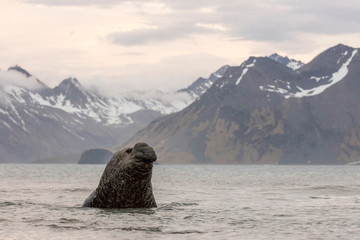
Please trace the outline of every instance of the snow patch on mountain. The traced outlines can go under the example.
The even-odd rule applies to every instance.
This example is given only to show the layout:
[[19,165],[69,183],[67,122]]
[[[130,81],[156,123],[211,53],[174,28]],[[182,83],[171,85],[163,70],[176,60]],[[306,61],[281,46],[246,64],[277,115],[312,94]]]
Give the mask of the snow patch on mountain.
[[322,81],[322,80],[330,78],[330,76],[320,76],[322,77],[311,76],[310,79],[315,80],[317,82]]
[[246,64],[244,68],[243,69],[242,73],[238,79],[237,80],[235,84],[236,85],[238,85],[247,72],[249,68],[254,67],[256,62],[256,59],[254,59],[250,64]]
[[244,68],[241,75],[240,76],[237,80],[236,83],[236,85],[238,85],[247,72],[248,70],[248,68]]
[[299,61],[292,59],[287,58],[289,57],[284,57],[279,55],[276,53],[275,53],[271,55],[270,54],[269,58],[294,70],[294,71],[298,69],[304,65],[305,64],[300,61]]
[[303,66],[304,64],[300,62],[294,61],[290,62],[286,65],[286,66],[294,70],[296,70]]
[[[333,85],[339,82],[345,78],[348,73],[348,67],[352,60],[354,56],[358,53],[358,49],[353,50],[351,56],[347,60],[338,70],[338,71],[333,73],[328,81],[325,83],[309,89],[303,89],[302,87],[298,86],[295,87],[295,93],[290,91],[292,90],[289,85],[288,89],[281,88],[277,88],[273,85],[259,86],[259,89],[263,91],[272,92],[281,94],[285,98],[301,98],[305,97],[314,96],[320,94]],[[329,76],[316,77],[312,76],[310,79],[316,80],[318,82],[323,79],[325,79]],[[343,56],[347,56],[347,53],[342,55]]]

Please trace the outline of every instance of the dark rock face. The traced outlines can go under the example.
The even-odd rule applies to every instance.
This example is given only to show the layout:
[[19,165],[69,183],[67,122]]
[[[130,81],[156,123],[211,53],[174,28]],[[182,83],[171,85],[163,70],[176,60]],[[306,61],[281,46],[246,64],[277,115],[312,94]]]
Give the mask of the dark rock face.
[[116,153],[108,163],[101,178],[98,186],[94,192],[86,199],[83,205],[85,207],[108,208],[152,208],[157,206],[153,195],[151,182],[153,162],[156,161],[157,157],[152,147],[149,146],[145,143],[137,143],[133,148],[126,148]]
[[84,151],[80,157],[79,164],[106,164],[110,159],[113,155],[113,152],[110,151],[106,149],[92,149]]
[[344,164],[357,161],[360,154],[360,81],[360,50],[339,44],[320,54],[312,61],[297,70],[292,69],[269,58],[251,57],[241,65],[236,67],[229,67],[223,77],[218,79],[207,92],[202,95],[200,99],[181,111],[156,120],[132,138],[128,144],[142,139],[157,148],[159,157],[166,163],[217,163],[262,164]]

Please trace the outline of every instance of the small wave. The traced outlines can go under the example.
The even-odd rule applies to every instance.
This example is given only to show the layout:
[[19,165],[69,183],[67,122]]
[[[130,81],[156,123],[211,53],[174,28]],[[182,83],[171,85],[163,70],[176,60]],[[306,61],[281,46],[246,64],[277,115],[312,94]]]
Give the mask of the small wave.
[[6,207],[10,206],[19,205],[18,203],[10,202],[6,201],[4,202],[0,202],[0,207]]
[[207,233],[202,231],[190,229],[184,229],[186,230],[172,231],[167,231],[163,233],[170,234],[180,234],[178,235],[183,234],[202,234]]
[[271,197],[273,198],[267,198],[267,200],[272,201],[285,201],[283,202],[290,201],[288,199],[284,198],[277,198]]
[[67,218],[60,218],[59,221],[59,223],[82,223],[82,221],[77,220],[79,219]]
[[326,196],[324,197],[313,196],[309,196],[309,198],[314,199],[331,199],[331,198]]
[[276,214],[272,216],[274,217],[283,218],[293,217],[296,215],[290,214]]
[[46,225],[36,225],[39,226],[46,226],[53,229],[66,230],[77,230],[88,229],[88,226],[84,226],[64,225],[53,224],[50,224]]
[[259,219],[245,218],[244,219],[238,220],[234,220],[230,222],[229,223],[230,226],[237,226],[237,227],[241,226],[241,228],[253,228],[259,224]]
[[153,232],[162,232],[162,231],[161,227],[123,227],[125,228],[121,228],[121,230],[126,231],[136,231]]
[[174,202],[170,202],[172,203],[161,206],[158,207],[158,210],[172,210],[180,207],[197,206],[200,204],[196,203],[184,203]]
[[352,189],[347,186],[339,185],[322,185],[318,186],[315,186],[309,187],[309,190],[336,190],[347,191]]
[[85,188],[65,188],[67,189],[63,189],[63,191],[68,192],[91,192],[95,189]]
[[12,222],[12,221],[4,218],[0,218],[0,222]]
[[5,202],[0,202],[0,207],[18,206],[32,205],[36,205],[36,204],[29,201],[3,201]]
[[28,206],[37,205],[39,204],[29,201],[3,201],[5,202],[0,202],[0,207],[19,206]]
[[308,191],[315,192],[320,192],[326,194],[349,194],[358,193],[358,188],[352,186],[334,185],[322,185],[318,186],[314,186],[306,188]]
[[99,215],[103,215],[122,214],[141,214],[150,215],[155,213],[156,211],[155,209],[149,208],[150,209],[144,208],[117,208],[119,209],[113,208],[115,209],[98,209],[98,213]]

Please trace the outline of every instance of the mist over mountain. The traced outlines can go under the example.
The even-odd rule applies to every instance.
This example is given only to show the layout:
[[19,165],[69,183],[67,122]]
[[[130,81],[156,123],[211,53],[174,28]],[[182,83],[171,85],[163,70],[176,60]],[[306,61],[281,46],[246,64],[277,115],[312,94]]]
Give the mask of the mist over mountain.
[[358,161],[360,154],[360,78],[360,54],[358,49],[340,44],[321,53],[307,64],[295,68],[286,61],[274,55],[269,57],[251,57],[239,66],[229,67],[198,100],[182,110],[156,120],[140,131],[124,145],[131,145],[139,140],[147,142],[156,149],[160,163],[218,163],[263,164],[343,164]]

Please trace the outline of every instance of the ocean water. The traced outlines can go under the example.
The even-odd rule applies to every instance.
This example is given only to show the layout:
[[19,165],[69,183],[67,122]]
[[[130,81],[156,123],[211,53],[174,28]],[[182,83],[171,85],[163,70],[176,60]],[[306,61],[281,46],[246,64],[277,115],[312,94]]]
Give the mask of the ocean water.
[[2,164],[0,168],[0,240],[21,239],[123,239],[280,239],[360,239],[360,166],[255,166],[221,165],[154,165],[153,176],[153,188],[158,207],[154,209],[119,209],[109,210],[86,208],[81,207],[84,200],[96,187],[105,165],[32,165]]

